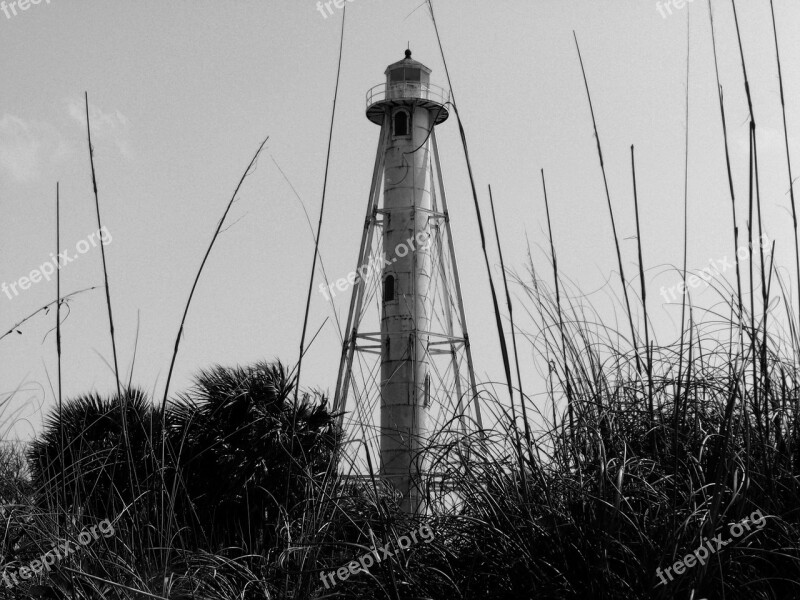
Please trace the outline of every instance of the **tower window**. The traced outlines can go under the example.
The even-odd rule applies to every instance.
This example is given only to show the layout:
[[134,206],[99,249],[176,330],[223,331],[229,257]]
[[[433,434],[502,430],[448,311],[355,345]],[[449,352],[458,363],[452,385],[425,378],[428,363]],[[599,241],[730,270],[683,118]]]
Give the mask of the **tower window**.
[[395,300],[395,277],[392,275],[387,275],[384,280],[383,292],[383,296],[384,302],[391,302]]
[[394,136],[406,136],[410,135],[410,117],[409,113],[403,110],[401,110],[395,113],[393,122],[394,128]]
[[417,68],[399,68],[390,72],[390,82],[395,83],[408,81],[418,83],[421,79],[421,69]]

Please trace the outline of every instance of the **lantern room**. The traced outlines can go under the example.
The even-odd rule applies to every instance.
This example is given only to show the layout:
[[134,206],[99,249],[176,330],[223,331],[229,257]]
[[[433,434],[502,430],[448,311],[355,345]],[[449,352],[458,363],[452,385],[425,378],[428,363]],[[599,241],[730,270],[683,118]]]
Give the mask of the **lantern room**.
[[[443,122],[450,116],[446,105],[451,101],[449,91],[430,83],[430,69],[421,63],[411,58],[411,51],[406,49],[404,59],[388,66],[385,72],[386,82],[373,87],[367,93],[367,118],[378,126],[383,124],[386,113],[399,106],[406,106],[410,108],[416,105],[429,110],[434,117],[434,126]],[[403,130],[403,123],[394,123],[396,129]]]

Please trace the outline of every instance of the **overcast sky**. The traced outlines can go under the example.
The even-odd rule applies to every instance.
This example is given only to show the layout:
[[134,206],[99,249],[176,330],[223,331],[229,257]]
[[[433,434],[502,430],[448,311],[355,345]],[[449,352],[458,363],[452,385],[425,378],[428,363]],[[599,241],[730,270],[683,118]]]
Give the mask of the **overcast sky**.
[[[111,241],[105,246],[122,376],[147,390],[162,394],[175,336],[191,284],[217,222],[242,173],[263,138],[271,137],[256,169],[244,185],[206,267],[190,311],[171,389],[184,390],[200,367],[276,359],[295,363],[314,244],[301,205],[276,167],[277,162],[294,185],[316,225],[321,196],[343,9],[324,17],[313,0],[100,2],[96,0],[44,0],[0,15],[0,283],[14,283],[48,260],[55,249],[55,187],[60,181],[62,206],[61,248],[71,252],[96,229],[82,93],[89,95],[101,213]],[[689,188],[689,270],[733,256],[731,217],[707,6],[702,0],[661,11],[653,0],[437,1],[434,5],[455,93],[466,130],[481,204],[488,209],[487,184],[492,183],[506,261],[511,270],[525,272],[528,235],[537,267],[548,275],[546,226],[539,170],[545,169],[560,267],[592,301],[619,294],[615,252],[589,111],[572,31],[579,37],[598,122],[626,269],[632,279],[637,271],[629,147],[635,143],[646,274],[661,342],[670,341],[678,314],[657,293],[678,283],[682,248],[687,17],[691,16]],[[337,279],[355,268],[379,129],[364,116],[366,90],[383,80],[385,66],[400,59],[409,42],[415,58],[432,68],[432,82],[447,84],[429,12],[418,0],[356,0],[347,3],[344,49],[321,251],[330,278]],[[737,8],[758,126],[764,214],[767,233],[778,242],[777,263],[792,271],[791,222],[777,75],[768,0],[740,0]],[[479,381],[503,378],[480,242],[457,125],[452,118],[437,130]],[[29,438],[54,400],[56,358],[53,313],[38,315],[0,343],[0,398],[14,397],[0,409],[0,420],[13,437]],[[104,292],[99,288],[73,297],[63,329],[64,396],[114,389]],[[746,226],[748,114],[730,1],[714,0],[721,81],[724,88],[740,223]],[[795,173],[800,173],[800,41],[800,4],[793,0],[775,0]],[[307,354],[302,384],[332,391],[341,350],[332,318]],[[0,334],[56,296],[54,280],[34,283],[17,295],[0,294]],[[103,283],[100,248],[95,246],[62,269],[64,294]],[[349,296],[335,298],[333,309],[315,289],[309,324],[311,335],[336,309],[345,319]],[[535,389],[542,379],[529,344],[522,344],[523,382]],[[695,302],[715,299],[698,288]]]

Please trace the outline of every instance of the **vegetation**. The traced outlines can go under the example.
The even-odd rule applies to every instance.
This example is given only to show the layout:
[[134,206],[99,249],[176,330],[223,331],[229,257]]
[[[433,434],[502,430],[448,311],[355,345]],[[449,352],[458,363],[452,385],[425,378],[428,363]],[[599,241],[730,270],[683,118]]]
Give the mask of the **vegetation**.
[[[481,393],[501,417],[487,430],[468,432],[453,445],[430,444],[428,459],[447,466],[447,488],[429,481],[429,513],[413,516],[399,511],[395,496],[374,470],[362,478],[348,477],[344,436],[322,393],[296,391],[297,381],[279,362],[202,370],[191,390],[155,402],[139,389],[121,389],[112,398],[89,394],[70,399],[49,414],[38,438],[27,448],[0,444],[0,551],[3,573],[17,573],[57,543],[77,540],[80,532],[109,518],[115,535],[83,545],[44,572],[10,586],[0,573],[0,598],[227,600],[339,598],[364,599],[690,599],[706,598],[783,600],[800,596],[800,312],[768,249],[753,243],[762,238],[755,122],[751,119],[751,184],[747,220],[748,274],[737,264],[735,285],[717,278],[720,304],[702,312],[684,294],[678,338],[661,344],[650,327],[639,231],[639,298],[625,275],[615,225],[614,235],[624,300],[624,335],[608,326],[609,314],[594,309],[558,272],[554,240],[550,239],[552,273],[539,270],[532,258],[515,284],[531,322],[524,337],[542,363],[524,365],[532,371],[544,363],[547,392],[542,398],[515,389],[515,403]],[[426,523],[435,537],[380,560],[365,573],[324,584],[324,575],[392,543]],[[673,565],[717,536],[727,541],[708,561],[678,570]],[[730,528],[757,512],[765,517],[765,525],[733,536]],[[733,195],[732,234],[734,250],[741,241]],[[797,283],[800,287],[800,250],[796,250]],[[444,452],[460,460],[440,461]],[[506,359],[509,388],[515,388]]]
[[[0,588],[7,597],[31,597],[39,588],[60,598],[139,597],[127,587],[165,598],[313,598],[336,592],[347,598],[691,598],[789,598],[800,594],[799,429],[796,349],[762,328],[750,330],[750,314],[723,324],[729,339],[719,337],[723,322],[692,323],[683,340],[636,356],[584,306],[561,309],[531,264],[527,283],[521,280],[540,325],[530,340],[543,354],[567,356],[567,364],[553,360],[551,405],[532,420],[547,425],[527,439],[525,428],[508,420],[490,432],[448,476],[460,501],[455,509],[424,516],[436,537],[326,590],[319,577],[419,527],[424,518],[401,514],[384,488],[339,477],[333,463],[342,438],[322,396],[302,395],[294,402],[292,382],[281,364],[209,369],[198,376],[195,387],[169,404],[162,436],[161,415],[138,390],[126,391],[124,402],[87,395],[65,402],[60,420],[55,411],[28,452],[29,478],[18,448],[3,453],[4,553],[7,569],[34,561],[53,543],[107,517],[114,519],[118,535],[81,549],[80,555],[60,562],[38,587],[26,582],[11,590]],[[669,566],[721,532],[732,541],[708,561],[661,585],[655,569]],[[767,518],[765,527],[734,539],[726,531],[757,509]],[[574,419],[571,429],[563,411],[567,376]],[[119,406],[126,406],[128,436],[122,430]],[[561,322],[565,328],[566,352],[561,353]],[[527,398],[529,415],[538,408]]]

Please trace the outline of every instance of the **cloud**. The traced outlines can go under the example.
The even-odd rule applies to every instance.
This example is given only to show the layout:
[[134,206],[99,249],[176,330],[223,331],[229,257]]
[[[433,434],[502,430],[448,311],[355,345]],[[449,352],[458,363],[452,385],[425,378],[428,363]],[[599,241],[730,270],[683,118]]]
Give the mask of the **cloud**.
[[[57,129],[46,122],[25,119],[5,112],[0,121],[0,174],[5,174],[17,183],[29,183],[41,176],[43,170],[54,164],[62,163],[70,157],[77,155],[82,147],[85,153],[86,116],[83,101],[67,101],[65,103],[68,116],[82,127],[80,131],[65,132],[66,136]],[[132,155],[129,139],[130,126],[127,118],[117,110],[107,114],[91,103],[89,109],[92,128],[92,138],[96,148],[97,142],[113,144],[124,158],[128,158]]]
[[23,183],[30,182],[38,177],[43,165],[51,161],[60,161],[70,154],[70,149],[60,134],[51,126],[46,123],[34,121],[27,121],[19,117],[6,113],[0,120],[0,168],[10,175],[13,180]]
[[[98,107],[89,103],[89,115],[91,123],[91,130],[93,142],[100,141],[110,141],[116,146],[122,156],[127,158],[131,156],[129,137],[130,130],[128,118],[117,110],[110,113],[105,113]],[[67,110],[70,117],[76,122],[81,125],[84,131],[86,127],[86,112],[84,100],[67,100]]]

